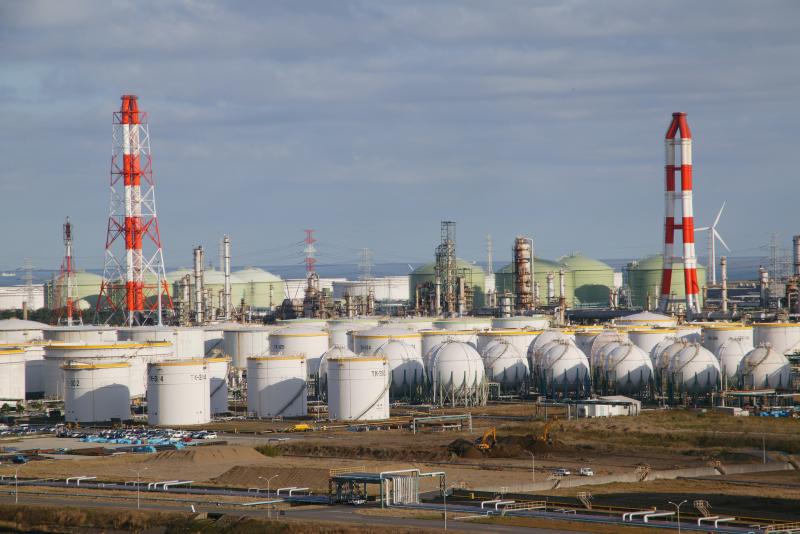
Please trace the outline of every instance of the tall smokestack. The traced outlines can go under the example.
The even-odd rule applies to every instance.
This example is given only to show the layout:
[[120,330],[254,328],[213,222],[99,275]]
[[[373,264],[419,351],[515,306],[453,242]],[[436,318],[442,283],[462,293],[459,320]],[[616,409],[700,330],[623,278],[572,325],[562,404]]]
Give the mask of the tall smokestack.
[[769,274],[766,268],[760,265],[759,270],[760,298],[760,304],[762,308],[766,309],[769,305]]
[[548,305],[552,303],[555,298],[555,294],[554,281],[555,276],[553,272],[548,272],[546,276],[547,288],[547,301]]
[[[674,262],[674,235],[676,230],[682,230],[684,277],[687,316],[700,313],[699,302],[699,285],[697,279],[697,262],[695,249],[693,207],[692,202],[692,139],[685,113],[673,113],[673,118],[665,137],[666,156],[665,171],[665,236],[661,291],[659,309],[662,313],[668,310],[672,285],[672,266]],[[676,178],[677,170],[681,176],[682,222],[678,226],[675,222]],[[681,163],[680,167],[676,166],[675,147],[680,145]],[[675,137],[680,132],[680,142],[676,141]]]
[[721,276],[721,310],[723,314],[728,314],[728,298],[727,275],[727,259],[725,255],[720,258]]
[[223,302],[224,317],[226,321],[231,320],[232,310],[231,279],[231,242],[229,236],[225,235],[223,239],[223,258],[224,280],[224,304]]
[[800,277],[800,235],[794,235],[793,238],[793,273],[795,277]]
[[205,308],[204,304],[205,296],[203,284],[204,254],[202,246],[199,246],[194,249],[194,273],[195,295],[195,322],[201,325],[204,321],[204,314]]

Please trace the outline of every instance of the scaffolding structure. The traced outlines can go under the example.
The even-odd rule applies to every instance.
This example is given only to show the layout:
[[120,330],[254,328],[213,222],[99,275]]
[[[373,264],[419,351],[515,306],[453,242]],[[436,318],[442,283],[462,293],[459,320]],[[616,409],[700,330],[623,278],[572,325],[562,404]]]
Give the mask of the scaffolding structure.
[[454,315],[458,313],[456,295],[458,286],[457,275],[456,246],[456,223],[452,221],[441,221],[441,238],[436,250],[436,302],[437,308],[435,314]]

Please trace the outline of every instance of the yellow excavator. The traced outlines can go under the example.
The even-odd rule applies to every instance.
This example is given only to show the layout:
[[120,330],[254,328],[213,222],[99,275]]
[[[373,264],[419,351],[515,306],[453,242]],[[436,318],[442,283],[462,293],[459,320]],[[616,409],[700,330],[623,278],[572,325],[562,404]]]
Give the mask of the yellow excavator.
[[496,429],[497,428],[493,427],[485,432],[480,439],[476,440],[475,445],[477,449],[485,451],[490,449],[495,446],[497,442]]
[[550,435],[550,431],[552,426],[558,421],[558,417],[553,417],[546,422],[543,428],[541,435],[537,439],[537,441],[548,444],[552,444],[552,439]]

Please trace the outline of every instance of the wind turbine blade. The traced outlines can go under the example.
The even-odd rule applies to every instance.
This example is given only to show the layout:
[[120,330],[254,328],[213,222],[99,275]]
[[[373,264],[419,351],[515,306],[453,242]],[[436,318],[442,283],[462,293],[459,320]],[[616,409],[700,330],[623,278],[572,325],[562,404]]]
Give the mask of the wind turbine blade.
[[717,225],[723,212],[725,205],[726,201],[724,201],[718,213],[712,226],[713,227],[715,228]]
[[710,229],[709,227],[698,227],[700,228],[695,228],[695,232],[697,232],[706,231]]
[[730,249],[725,242],[719,233],[718,233],[715,228],[713,231],[714,236],[718,239],[725,248],[727,250],[730,252]]

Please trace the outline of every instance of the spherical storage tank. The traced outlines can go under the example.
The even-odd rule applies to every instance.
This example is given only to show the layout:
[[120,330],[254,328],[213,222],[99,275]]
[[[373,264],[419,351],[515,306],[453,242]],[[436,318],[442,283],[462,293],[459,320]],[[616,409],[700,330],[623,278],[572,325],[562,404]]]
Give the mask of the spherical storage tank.
[[354,352],[372,354],[382,345],[390,339],[397,339],[402,341],[414,349],[419,356],[423,356],[422,347],[422,334],[412,331],[402,327],[394,326],[388,325],[380,325],[367,330],[352,333],[352,349]]
[[755,323],[753,326],[753,341],[756,346],[765,343],[769,343],[773,350],[785,355],[789,355],[800,352],[800,323]]
[[227,382],[230,358],[226,357],[212,357],[204,359],[207,365],[209,379],[210,403],[211,415],[225,413],[229,411],[228,402],[228,391]]
[[670,377],[677,390],[692,394],[702,394],[718,389],[720,378],[720,367],[716,357],[699,343],[689,343],[669,361],[669,369]]
[[516,346],[505,340],[494,340],[486,346],[482,354],[486,374],[489,381],[500,383],[502,389],[506,391],[517,389],[522,386],[529,374],[529,367],[526,354],[522,353]]
[[460,403],[459,398],[465,398],[464,403],[485,403],[482,393],[483,389],[486,384],[486,375],[482,358],[475,348],[467,343],[455,341],[447,341],[437,346],[432,355],[430,380],[434,394],[434,403],[443,403],[449,401],[453,404]]
[[611,351],[622,343],[628,341],[627,332],[616,330],[605,330],[597,335],[592,343],[591,349],[587,355],[592,370],[601,368],[605,363],[607,356]]
[[[482,268],[457,257],[456,264],[456,276],[465,280],[465,285],[469,286],[472,290],[473,296],[473,303],[467,303],[468,309],[484,307],[485,293],[485,274]],[[416,306],[416,289],[418,285],[435,284],[436,276],[436,263],[429,263],[414,270],[409,276],[409,285],[410,307],[413,308]],[[430,325],[425,328],[431,328]]]
[[545,381],[546,387],[559,391],[576,391],[584,386],[589,372],[589,363],[586,356],[574,343],[566,339],[559,339],[546,344],[547,348],[539,359],[537,369],[540,377]]
[[507,341],[516,347],[522,354],[527,356],[529,348],[543,331],[541,330],[515,329],[494,329],[482,331],[477,333],[475,346],[481,355],[486,347],[494,341],[503,340]]
[[291,354],[296,355],[301,354],[306,357],[306,370],[310,377],[319,373],[319,367],[322,356],[328,349],[328,334],[319,327],[311,325],[306,326],[298,324],[276,330],[270,334],[270,352],[274,354]]
[[207,362],[201,358],[194,360],[175,360],[148,364],[148,383],[147,394],[148,424],[159,426],[200,425],[211,421],[209,378]]
[[416,388],[425,384],[425,367],[422,359],[413,348],[401,340],[391,339],[374,351],[373,356],[382,356],[387,358],[391,375],[391,382],[390,397],[399,397],[408,396],[415,392]]
[[162,327],[144,326],[146,327],[125,328],[119,329],[119,340],[143,343],[150,342],[171,342],[173,349],[172,359],[193,359],[202,358],[205,354],[205,333],[202,327]]
[[387,419],[390,415],[389,394],[390,384],[389,373],[389,364],[386,358],[381,356],[331,358],[328,363],[328,408],[330,420],[357,421],[366,421]]
[[269,345],[269,335],[273,328],[261,327],[240,327],[236,328],[223,330],[223,351],[225,355],[230,357],[232,361],[232,366],[238,369],[245,369],[247,366],[247,359],[251,357],[257,357],[269,354],[270,350]]
[[741,383],[745,389],[765,389],[788,390],[791,386],[791,364],[784,354],[776,350],[766,343],[762,343],[748,353],[742,361],[739,370]]
[[[102,276],[81,270],[74,272],[72,279],[73,291],[73,301],[77,303],[82,300],[94,308],[98,301],[103,280]],[[56,309],[59,305],[59,295],[66,295],[66,277],[57,274],[53,279],[48,280],[44,285],[45,301],[45,306],[50,309]]]
[[24,349],[13,347],[0,347],[0,406],[7,402],[24,401],[26,397],[26,354]]
[[[653,255],[629,264],[626,268],[628,282],[631,292],[632,306],[646,308],[648,303],[648,296],[651,304],[656,302],[660,295],[660,289],[663,265],[663,255]],[[675,305],[682,306],[685,302],[684,271],[682,262],[674,262],[672,268],[671,288],[670,293]],[[703,289],[706,285],[706,268],[698,264],[697,269],[697,277],[700,288],[698,296],[700,307],[703,303]]]
[[630,342],[624,342],[609,353],[604,365],[603,369],[607,382],[619,393],[632,393],[639,392],[647,386],[653,374],[653,367],[649,356],[640,348]]
[[574,288],[574,306],[608,306],[610,298],[610,293],[614,286],[614,271],[612,267],[600,261],[578,254],[561,257],[559,263],[572,273]]
[[721,374],[725,381],[727,386],[738,386],[739,371],[742,361],[749,352],[753,349],[752,340],[745,337],[729,338],[718,348],[716,355],[720,365]]
[[718,354],[720,347],[724,345],[729,339],[739,339],[745,343],[753,346],[753,328],[739,323],[721,323],[705,325],[702,328],[702,343],[704,347],[714,354]]
[[642,329],[633,329],[627,331],[627,336],[629,340],[649,355],[652,361],[653,349],[666,340],[674,341],[677,337],[677,330],[672,328],[644,328]]
[[65,407],[65,421],[78,423],[107,422],[113,419],[126,420],[131,419],[130,404],[130,394],[128,383],[130,372],[130,366],[127,362],[102,364],[70,363],[63,366],[65,381],[64,403]]
[[275,417],[301,417],[307,415],[307,405],[306,382],[308,374],[306,368],[306,360],[304,355],[271,355],[259,357],[251,357],[247,359],[247,400],[248,412],[260,418]]

